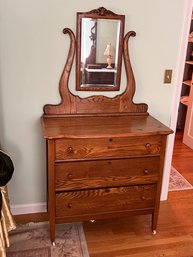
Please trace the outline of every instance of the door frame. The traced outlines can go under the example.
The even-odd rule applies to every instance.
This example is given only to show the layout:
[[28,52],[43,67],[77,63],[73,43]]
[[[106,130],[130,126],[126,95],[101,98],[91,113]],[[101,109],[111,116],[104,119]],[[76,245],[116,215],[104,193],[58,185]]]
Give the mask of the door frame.
[[172,103],[171,106],[171,110],[170,127],[174,132],[172,135],[168,136],[165,160],[163,179],[162,187],[161,200],[167,200],[168,194],[169,180],[172,161],[174,143],[178,114],[178,110],[180,99],[184,69],[188,39],[188,36],[189,32],[192,13],[193,5],[193,0],[186,0],[184,11],[184,22],[181,35],[180,42],[180,49],[177,60],[175,77],[174,78],[174,83],[175,89],[173,95]]

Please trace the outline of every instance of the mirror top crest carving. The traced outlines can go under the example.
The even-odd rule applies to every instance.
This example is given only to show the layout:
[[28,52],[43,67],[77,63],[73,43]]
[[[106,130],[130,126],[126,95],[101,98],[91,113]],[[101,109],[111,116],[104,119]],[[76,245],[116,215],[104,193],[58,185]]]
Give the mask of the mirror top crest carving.
[[[60,103],[55,105],[51,104],[46,104],[43,109],[44,115],[53,116],[78,115],[107,115],[111,114],[132,115],[147,115],[148,106],[144,103],[137,104],[132,101],[135,93],[135,80],[130,61],[128,46],[128,40],[137,34],[133,31],[128,31],[124,37],[124,26],[125,16],[116,13],[103,7],[86,12],[77,12],[77,24],[76,37],[71,29],[65,28],[62,32],[70,37],[70,44],[67,59],[59,83]],[[82,98],[70,92],[68,85],[69,78],[75,54],[76,54],[76,91],[119,91],[120,87],[122,63],[122,58],[124,60],[127,82],[126,90],[123,93],[112,98],[101,95],[94,95],[86,98]]]

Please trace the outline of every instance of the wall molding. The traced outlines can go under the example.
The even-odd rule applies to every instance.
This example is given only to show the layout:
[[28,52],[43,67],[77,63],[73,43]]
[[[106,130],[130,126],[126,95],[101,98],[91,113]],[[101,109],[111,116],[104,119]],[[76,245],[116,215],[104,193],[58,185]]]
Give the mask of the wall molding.
[[28,214],[37,213],[47,212],[47,206],[46,202],[42,202],[42,203],[29,204],[19,205],[12,205],[10,206],[11,212],[14,215]]

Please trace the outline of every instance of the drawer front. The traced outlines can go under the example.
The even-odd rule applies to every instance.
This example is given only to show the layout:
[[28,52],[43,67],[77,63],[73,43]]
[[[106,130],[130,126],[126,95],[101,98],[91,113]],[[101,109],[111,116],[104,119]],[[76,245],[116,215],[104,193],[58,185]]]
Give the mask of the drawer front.
[[66,192],[56,194],[56,218],[72,216],[78,216],[82,215],[110,213],[116,212],[120,212],[128,210],[135,211],[133,210],[147,209],[154,208],[155,202],[156,189],[156,185],[154,183],[153,185],[137,186],[121,187],[104,189],[86,190]]
[[56,160],[62,160],[83,159],[96,158],[115,157],[147,155],[155,155],[160,154],[161,144],[161,136],[157,135],[158,136],[150,136],[122,138],[111,138],[77,139],[59,139],[55,140]]
[[136,158],[126,159],[112,160],[90,161],[70,162],[60,163],[56,163],[55,168],[55,182],[56,190],[59,191],[87,188],[112,187],[117,186],[121,186],[136,184],[145,184],[156,183],[158,179],[159,169],[159,157],[148,157],[144,158]]

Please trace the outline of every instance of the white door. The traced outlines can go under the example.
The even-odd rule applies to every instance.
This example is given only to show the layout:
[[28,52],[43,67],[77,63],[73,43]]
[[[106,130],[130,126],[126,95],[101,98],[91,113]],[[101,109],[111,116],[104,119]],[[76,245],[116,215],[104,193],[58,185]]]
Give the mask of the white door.
[[183,143],[185,144],[192,149],[193,149],[193,76],[192,79],[190,87],[190,93],[188,99],[187,111],[186,118],[185,126],[184,130],[183,139]]

